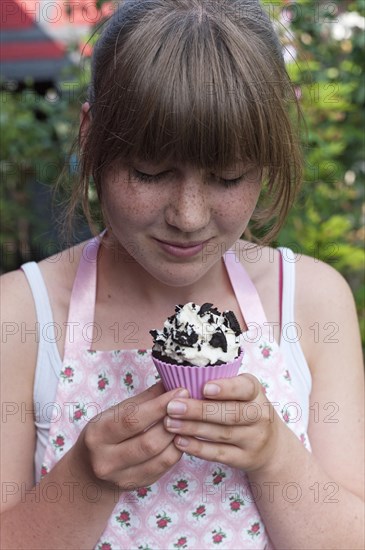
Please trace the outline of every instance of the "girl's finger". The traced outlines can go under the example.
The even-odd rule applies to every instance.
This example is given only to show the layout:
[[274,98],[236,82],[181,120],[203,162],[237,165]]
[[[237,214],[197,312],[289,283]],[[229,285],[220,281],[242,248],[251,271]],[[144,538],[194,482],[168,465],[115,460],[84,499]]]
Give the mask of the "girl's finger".
[[145,430],[163,418],[166,414],[167,403],[177,397],[189,397],[188,390],[182,388],[159,394],[161,391],[161,386],[158,388],[152,387],[142,393],[128,399],[102,413],[99,418],[95,418],[97,436],[105,443],[110,444],[115,444],[120,443],[128,439]]
[[118,472],[143,463],[161,454],[172,442],[174,435],[165,430],[163,422],[161,420],[147,431],[137,435],[127,441],[113,445],[104,445],[102,453],[94,459],[94,464],[95,474],[102,479],[110,479]]
[[166,430],[172,434],[177,434],[183,436],[197,437],[209,441],[216,443],[222,443],[236,445],[239,447],[244,447],[245,443],[244,433],[243,430],[247,431],[247,427],[239,426],[233,426],[221,425],[195,421],[183,421],[166,417],[165,416],[164,423]]
[[252,401],[256,399],[261,389],[261,385],[256,377],[250,374],[242,374],[235,377],[215,380],[206,384],[203,389],[204,397],[208,399],[223,400]]
[[159,478],[176,464],[180,460],[183,453],[174,444],[172,440],[167,447],[158,455],[140,464],[131,466],[115,476],[116,482],[123,491],[133,491],[140,487],[146,488],[156,482]]
[[238,468],[243,469],[245,466],[245,455],[243,450],[233,445],[221,444],[214,442],[200,440],[195,438],[177,435],[173,442],[180,451],[185,452],[198,458],[209,461],[222,463],[234,468]]
[[272,421],[272,407],[269,401],[260,403],[255,401],[236,401],[228,400],[222,401],[186,399],[174,399],[167,404],[167,414],[172,419],[199,421],[211,425],[218,424],[228,426],[247,426],[262,421]]

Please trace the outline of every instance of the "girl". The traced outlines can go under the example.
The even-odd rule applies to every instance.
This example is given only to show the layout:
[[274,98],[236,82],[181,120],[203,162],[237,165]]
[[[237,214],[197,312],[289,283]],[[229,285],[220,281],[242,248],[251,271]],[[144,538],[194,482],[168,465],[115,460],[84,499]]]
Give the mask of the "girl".
[[[80,181],[74,190],[71,211],[81,198],[87,214],[88,181],[94,179],[106,227],[102,235],[41,262],[2,277],[4,318],[2,452],[2,544],[4,548],[135,549],[363,548],[362,417],[363,379],[359,338],[353,301],[346,282],[329,267],[306,257],[296,258],[290,250],[256,246],[240,239],[250,220],[257,221],[267,243],[278,231],[291,204],[301,174],[298,141],[290,121],[291,93],[279,44],[269,20],[255,0],[228,1],[185,0],[127,0],[118,7],[95,48],[89,97],[82,108],[80,135]],[[234,310],[244,331],[242,344],[245,354],[239,376],[204,386],[205,400],[192,400],[184,388],[165,392],[151,361],[149,329],[160,328],[179,302],[212,302],[221,310]],[[313,340],[312,324],[335,326],[337,334],[328,342]]]

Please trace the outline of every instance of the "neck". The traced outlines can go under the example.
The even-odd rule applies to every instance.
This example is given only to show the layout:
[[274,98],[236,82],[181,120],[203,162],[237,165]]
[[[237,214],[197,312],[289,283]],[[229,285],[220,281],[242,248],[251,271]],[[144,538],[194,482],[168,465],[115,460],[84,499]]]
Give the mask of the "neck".
[[182,287],[169,286],[156,279],[139,264],[124,248],[108,239],[104,238],[99,251],[98,263],[98,294],[103,301],[107,294],[117,301],[122,297],[123,302],[127,301],[140,303],[142,302],[152,308],[164,306],[171,309],[178,303],[214,301],[214,305],[218,306],[231,290],[229,279],[224,263],[223,258],[218,259],[216,263],[198,281]]

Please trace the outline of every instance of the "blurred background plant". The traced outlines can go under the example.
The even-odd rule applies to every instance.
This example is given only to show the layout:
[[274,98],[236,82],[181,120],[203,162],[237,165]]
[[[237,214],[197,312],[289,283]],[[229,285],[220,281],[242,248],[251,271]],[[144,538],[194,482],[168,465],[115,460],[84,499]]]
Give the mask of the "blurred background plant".
[[291,35],[285,33],[284,40],[289,50],[298,52],[295,59],[288,57],[287,67],[298,93],[308,132],[304,138],[305,168],[303,187],[295,206],[278,238],[278,244],[291,247],[301,253],[308,254],[334,266],[348,281],[354,293],[363,337],[365,344],[364,278],[365,256],[364,248],[365,220],[364,186],[365,180],[364,119],[365,95],[363,65],[364,54],[365,2],[361,0],[328,2],[315,2],[308,0],[295,3],[284,2],[281,17],[290,20]]
[[[307,131],[304,137],[305,177],[299,198],[275,244],[292,247],[299,254],[308,254],[331,264],[345,276],[354,293],[363,334],[365,333],[364,280],[365,255],[363,248],[365,232],[364,182],[365,178],[364,121],[365,90],[363,84],[364,28],[365,2],[361,0],[313,1],[262,0],[270,16],[276,20],[287,51],[287,65],[303,110]],[[18,268],[24,261],[41,259],[68,245],[61,237],[54,220],[62,216],[62,204],[52,209],[51,191],[62,170],[69,182],[78,160],[67,155],[76,135],[80,106],[86,95],[86,85],[90,69],[88,57],[84,57],[82,64],[70,65],[60,81],[40,96],[30,80],[13,90],[13,84],[4,82],[1,89],[1,149],[0,170],[2,182],[0,243],[2,272]],[[75,228],[75,242],[87,238],[90,232],[81,217]],[[95,0],[97,9],[101,9],[104,0]],[[95,197],[91,190],[90,199],[95,208]]]

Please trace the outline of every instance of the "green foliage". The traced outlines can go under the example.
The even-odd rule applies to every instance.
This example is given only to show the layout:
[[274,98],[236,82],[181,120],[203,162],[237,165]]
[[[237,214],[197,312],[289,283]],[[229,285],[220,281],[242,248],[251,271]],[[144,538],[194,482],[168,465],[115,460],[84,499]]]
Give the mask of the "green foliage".
[[364,0],[355,0],[351,2],[317,2],[307,1],[297,2],[301,10],[294,12],[291,27],[294,35],[287,39],[288,45],[294,44],[299,57],[288,64],[288,71],[301,97],[301,104],[306,127],[304,138],[305,174],[302,190],[296,205],[278,239],[281,245],[299,244],[303,253],[312,255],[332,265],[343,274],[351,286],[355,295],[361,326],[365,330],[364,297],[363,277],[365,261],[363,246],[365,233],[364,224],[364,186],[365,180],[364,135],[364,111],[365,95],[362,81],[363,37],[362,30],[355,26],[346,33],[337,27],[338,22],[344,21],[343,15],[352,12],[364,14]]
[[50,88],[44,97],[35,92],[31,82],[21,91],[13,92],[4,85],[0,92],[0,102],[1,108],[0,119],[2,128],[0,170],[2,184],[0,245],[1,249],[1,270],[6,271],[17,268],[19,264],[30,259],[39,259],[61,247],[57,240],[57,232],[49,226],[54,223],[51,212],[47,211],[52,205],[51,192],[63,172],[69,178],[71,168],[68,167],[68,153],[78,127],[78,115],[82,85],[78,69],[75,81],[75,71],[71,70],[58,90]]

